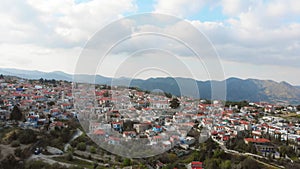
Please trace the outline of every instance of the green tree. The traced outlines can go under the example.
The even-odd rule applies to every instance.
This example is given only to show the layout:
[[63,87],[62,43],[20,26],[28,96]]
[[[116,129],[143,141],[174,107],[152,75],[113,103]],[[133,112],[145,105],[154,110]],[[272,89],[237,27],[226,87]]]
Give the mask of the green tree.
[[126,166],[130,166],[132,163],[131,159],[127,158],[125,160],[124,158],[123,165]]
[[225,151],[218,149],[214,151],[213,158],[222,158],[220,157],[224,156],[224,152]]
[[257,169],[261,168],[256,160],[255,161],[252,157],[248,157],[244,160],[243,160],[241,164],[243,169]]
[[49,101],[51,102],[47,102],[48,107],[49,106],[51,106],[55,105],[55,102],[54,101]]
[[219,168],[220,160],[219,159],[211,158],[208,159],[204,161],[205,167],[207,169],[219,169],[220,167]]
[[69,128],[63,128],[61,132],[62,134],[61,133],[62,140],[65,144],[66,143],[70,140],[71,136],[71,129]]
[[86,149],[86,143],[82,142],[78,143],[76,148],[81,151],[85,151]]
[[73,166],[69,167],[69,169],[84,169],[84,167],[76,166]]
[[20,146],[20,141],[19,140],[15,140],[11,142],[11,146],[13,147],[17,147]]
[[42,78],[40,78],[39,81],[39,83],[43,84],[44,83],[44,79]]
[[20,148],[16,148],[14,151],[15,156],[17,157],[21,157],[22,151],[22,149]]
[[103,93],[103,97],[109,97],[109,92],[107,91]]
[[25,169],[39,169],[46,168],[50,168],[50,165],[42,161],[38,160],[37,161],[33,160],[31,161],[27,163],[26,162]]
[[165,96],[168,98],[172,98],[172,94],[170,93],[164,92]]
[[36,134],[33,130],[29,129],[24,129],[26,130],[21,130],[19,134],[18,138],[21,144],[28,144],[32,143],[36,141]]
[[230,160],[226,160],[224,161],[220,164],[220,168],[223,169],[231,169],[231,161]]
[[11,111],[10,118],[11,120],[20,121],[22,118],[22,113],[18,106],[16,104],[13,108],[12,113]]
[[300,110],[300,105],[299,105],[296,107],[299,112]]
[[178,98],[173,98],[170,102],[170,107],[173,109],[175,109],[179,107],[180,105],[180,100],[179,102]]
[[91,146],[90,149],[90,153],[91,153],[95,154],[96,152],[96,148],[93,146]]
[[11,154],[6,157],[7,158],[1,159],[0,166],[1,169],[18,169],[23,168],[23,165],[20,163],[19,162],[14,156],[15,155]]
[[70,151],[65,157],[66,160],[69,161],[73,161],[74,157],[73,159],[73,155]]
[[168,153],[168,158],[171,163],[175,162],[178,158],[176,154],[172,153]]

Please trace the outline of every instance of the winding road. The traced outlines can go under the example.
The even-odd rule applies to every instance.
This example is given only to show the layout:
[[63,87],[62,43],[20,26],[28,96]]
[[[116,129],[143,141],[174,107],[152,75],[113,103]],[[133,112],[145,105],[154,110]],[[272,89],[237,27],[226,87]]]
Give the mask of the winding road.
[[67,152],[68,151],[68,147],[69,147],[71,142],[83,134],[83,132],[79,129],[77,127],[77,130],[75,134],[73,136],[69,141],[69,142],[65,144],[64,148],[64,152]]

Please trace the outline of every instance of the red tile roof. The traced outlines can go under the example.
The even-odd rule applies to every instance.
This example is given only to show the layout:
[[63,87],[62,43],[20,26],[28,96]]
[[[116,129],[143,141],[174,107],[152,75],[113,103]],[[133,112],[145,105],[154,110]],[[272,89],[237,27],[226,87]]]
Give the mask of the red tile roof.
[[105,133],[106,132],[100,129],[98,129],[94,131],[94,134],[97,135],[104,135]]
[[248,142],[257,143],[269,143],[270,141],[270,140],[263,138],[253,139],[255,138],[245,138],[244,140]]
[[202,169],[202,162],[197,161],[193,161],[192,163],[191,161],[191,168],[194,169]]

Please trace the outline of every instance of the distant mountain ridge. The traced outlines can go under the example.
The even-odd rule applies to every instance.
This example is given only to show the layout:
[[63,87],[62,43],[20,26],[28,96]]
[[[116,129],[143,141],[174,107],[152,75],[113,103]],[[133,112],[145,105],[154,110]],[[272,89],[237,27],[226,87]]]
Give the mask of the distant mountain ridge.
[[[219,86],[225,83],[226,85],[226,99],[232,101],[239,101],[244,100],[256,102],[262,101],[273,102],[281,102],[293,104],[300,104],[300,86],[293,86],[286,82],[280,82],[280,83],[270,80],[246,79],[245,80],[237,78],[230,78],[223,81],[196,81],[190,78],[178,78],[180,77],[173,78],[169,77],[163,78],[150,78],[145,80],[139,79],[135,79],[131,80],[127,78],[112,78],[96,75],[95,80],[95,84],[108,84],[121,85],[130,84],[130,86],[138,87],[144,90],[152,91],[155,89],[159,89],[165,92],[171,93],[175,95],[180,95],[180,88],[177,83],[183,84],[184,90],[186,91],[186,95],[195,97],[198,96],[193,89],[192,84],[196,84],[201,98],[207,99],[211,99],[211,86],[214,85]],[[38,71],[33,71],[14,69],[0,68],[0,74],[14,76],[29,79],[40,79],[40,78],[73,81],[73,75],[68,74],[60,71],[50,72],[49,73]],[[77,79],[81,79],[82,81],[86,81],[86,79],[90,79],[95,77],[92,75],[76,75]]]

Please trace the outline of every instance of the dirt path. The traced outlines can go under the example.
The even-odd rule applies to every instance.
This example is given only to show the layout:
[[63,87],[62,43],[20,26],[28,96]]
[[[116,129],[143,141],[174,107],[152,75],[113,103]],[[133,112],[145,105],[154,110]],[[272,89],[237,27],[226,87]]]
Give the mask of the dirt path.
[[52,159],[54,157],[60,157],[60,155],[46,155],[41,154],[37,155],[33,155],[27,160],[40,160],[52,165],[52,164],[57,163],[61,164],[59,165],[63,165],[67,167],[73,166],[71,164],[57,161]]

